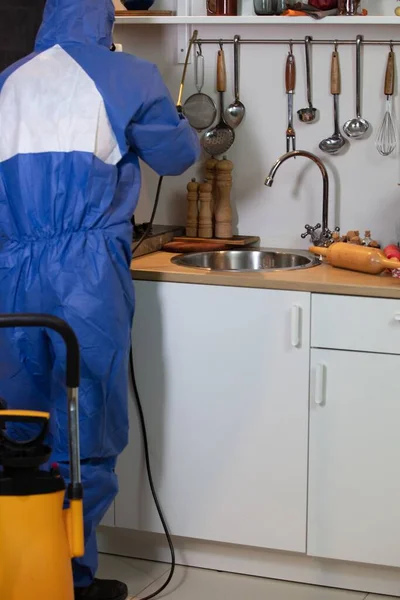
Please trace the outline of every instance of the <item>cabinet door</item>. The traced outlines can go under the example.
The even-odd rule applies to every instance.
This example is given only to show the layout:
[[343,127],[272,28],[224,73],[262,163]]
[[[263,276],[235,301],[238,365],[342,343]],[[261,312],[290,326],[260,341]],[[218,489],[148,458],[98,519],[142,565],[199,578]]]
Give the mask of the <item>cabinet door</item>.
[[[301,293],[170,283],[136,282],[137,304],[133,335],[135,369],[148,429],[151,459],[156,487],[172,533],[179,536],[295,551],[305,552],[306,518],[310,295]],[[120,493],[116,502],[116,526],[160,532],[161,528],[149,492],[143,464],[141,444],[136,416],[132,418],[131,442],[119,463]]]
[[392,566],[400,566],[400,370],[400,356],[338,351],[312,350],[310,435],[308,553],[314,556]]

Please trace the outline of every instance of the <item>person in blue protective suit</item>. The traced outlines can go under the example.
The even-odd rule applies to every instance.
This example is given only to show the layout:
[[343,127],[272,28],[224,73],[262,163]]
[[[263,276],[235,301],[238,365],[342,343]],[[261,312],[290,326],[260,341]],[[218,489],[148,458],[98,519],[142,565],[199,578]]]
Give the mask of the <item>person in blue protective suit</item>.
[[[155,66],[130,55],[111,52],[114,11],[112,0],[48,0],[34,53],[10,67],[0,75],[0,312],[26,312],[49,313],[66,320],[77,334],[81,351],[80,424],[86,548],[85,556],[73,564],[76,599],[125,600],[128,589],[121,582],[95,580],[97,557],[95,530],[117,494],[116,459],[128,442],[127,398],[129,349],[134,300],[130,270],[132,230],[130,221],[137,202],[141,185],[139,158],[161,175],[179,175],[194,163],[199,153],[198,139],[186,120],[180,116]],[[61,339],[46,330],[2,330],[0,340],[0,394],[11,408],[51,410],[53,459],[58,462],[63,476],[68,479],[67,415],[65,393],[65,351]]]

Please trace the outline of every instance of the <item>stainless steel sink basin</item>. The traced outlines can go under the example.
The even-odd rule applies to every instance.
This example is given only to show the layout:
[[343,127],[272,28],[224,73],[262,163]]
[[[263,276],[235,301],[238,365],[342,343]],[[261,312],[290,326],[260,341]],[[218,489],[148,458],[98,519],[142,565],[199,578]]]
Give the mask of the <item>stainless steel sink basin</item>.
[[294,270],[308,268],[315,266],[319,263],[319,259],[307,253],[284,251],[272,251],[260,249],[234,249],[236,250],[202,252],[177,256],[172,259],[173,263],[180,266],[192,268],[197,268],[210,271],[246,272],[257,271]]

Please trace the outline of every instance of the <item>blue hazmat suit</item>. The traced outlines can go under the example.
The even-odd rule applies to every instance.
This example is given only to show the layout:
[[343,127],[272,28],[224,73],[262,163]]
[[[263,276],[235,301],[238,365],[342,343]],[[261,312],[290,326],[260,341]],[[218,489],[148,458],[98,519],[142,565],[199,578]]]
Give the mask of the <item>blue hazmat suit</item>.
[[[97,567],[96,528],[117,493],[117,483],[114,471],[117,457],[128,443],[127,401],[129,348],[134,305],[134,297],[130,271],[132,230],[130,220],[137,204],[141,182],[139,158],[161,175],[179,175],[194,163],[199,153],[198,138],[186,120],[180,117],[155,65],[127,54],[111,52],[114,9],[112,0],[48,0],[34,53],[13,65],[0,75],[0,313],[32,312],[53,314],[67,321],[77,334],[81,352],[80,425],[86,548],[85,557],[74,562],[74,579],[76,588],[91,585]],[[0,332],[0,394],[11,407],[51,411],[53,459],[59,463],[63,475],[68,479],[68,435],[65,386],[65,350],[61,338],[49,331],[16,329]],[[15,430],[15,435],[24,436],[24,431]]]

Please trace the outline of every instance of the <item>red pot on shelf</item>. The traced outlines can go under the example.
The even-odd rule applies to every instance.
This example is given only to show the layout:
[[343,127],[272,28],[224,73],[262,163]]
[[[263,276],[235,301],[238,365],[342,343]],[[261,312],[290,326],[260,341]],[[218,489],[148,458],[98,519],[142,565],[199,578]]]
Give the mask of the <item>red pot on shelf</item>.
[[206,0],[207,16],[237,16],[237,0]]
[[330,10],[334,9],[338,7],[338,0],[309,0],[308,4],[319,10]]

